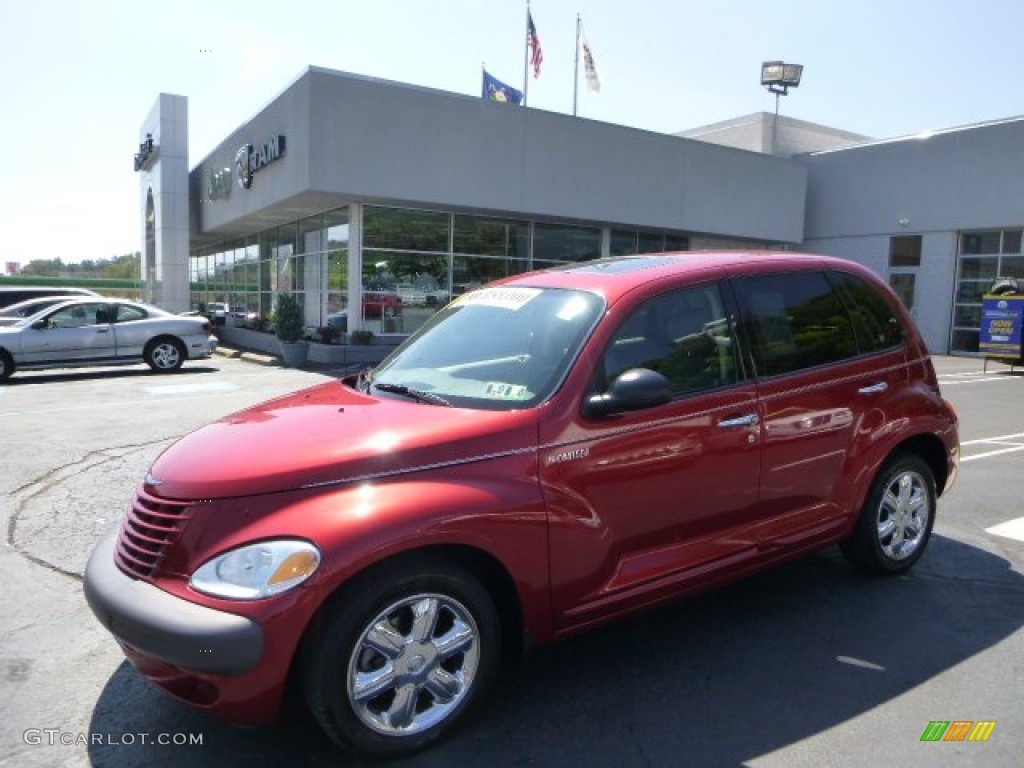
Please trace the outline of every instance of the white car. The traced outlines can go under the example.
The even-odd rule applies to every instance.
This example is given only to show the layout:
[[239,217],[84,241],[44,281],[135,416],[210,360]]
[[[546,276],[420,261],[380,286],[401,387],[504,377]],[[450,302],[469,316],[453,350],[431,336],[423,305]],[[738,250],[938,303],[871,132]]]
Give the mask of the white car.
[[204,318],[178,316],[153,306],[135,302],[95,297],[64,301],[7,327],[0,327],[0,381],[8,378],[17,370],[34,370],[54,368],[135,364],[145,362],[156,372],[170,372],[178,370],[186,359],[206,359],[216,350],[217,338],[210,333],[210,322]]

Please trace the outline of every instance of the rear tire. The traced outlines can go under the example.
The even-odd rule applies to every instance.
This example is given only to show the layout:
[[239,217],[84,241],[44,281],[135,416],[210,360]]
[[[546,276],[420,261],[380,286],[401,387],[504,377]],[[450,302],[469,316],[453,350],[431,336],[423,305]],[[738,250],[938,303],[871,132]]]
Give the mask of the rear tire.
[[163,373],[175,372],[181,368],[187,354],[184,344],[176,338],[158,338],[151,342],[144,355],[145,362],[155,371]]
[[890,457],[879,471],[864,504],[855,532],[841,547],[845,555],[857,566],[869,572],[879,574],[896,574],[905,572],[915,564],[926,548],[933,528],[937,497],[933,473],[927,463],[917,455],[898,453]]
[[392,757],[418,750],[442,736],[474,709],[494,680],[501,658],[501,624],[492,598],[480,583],[460,567],[440,561],[404,565],[371,573],[351,585],[322,611],[306,638],[301,667],[303,687],[311,713],[325,732],[344,749],[376,757]]

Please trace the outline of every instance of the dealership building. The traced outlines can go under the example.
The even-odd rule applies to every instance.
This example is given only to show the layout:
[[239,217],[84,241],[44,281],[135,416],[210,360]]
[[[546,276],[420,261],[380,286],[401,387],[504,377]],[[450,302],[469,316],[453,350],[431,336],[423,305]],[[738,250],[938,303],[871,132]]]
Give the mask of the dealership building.
[[845,257],[867,265],[889,282],[913,312],[933,353],[974,354],[978,348],[982,294],[998,275],[1024,278],[1024,173],[1024,117],[881,141],[805,122],[761,113],[671,136],[462,95],[310,67],[259,113],[239,127],[193,168],[188,167],[186,97],[161,94],[143,125],[135,165],[139,173],[144,273],[149,299],[171,310],[201,309],[207,302],[226,301],[245,318],[266,316],[279,292],[295,292],[302,300],[307,327],[319,327],[343,318],[344,328],[400,335],[412,332],[453,295],[496,278],[544,267],[619,254],[710,248],[803,250]]

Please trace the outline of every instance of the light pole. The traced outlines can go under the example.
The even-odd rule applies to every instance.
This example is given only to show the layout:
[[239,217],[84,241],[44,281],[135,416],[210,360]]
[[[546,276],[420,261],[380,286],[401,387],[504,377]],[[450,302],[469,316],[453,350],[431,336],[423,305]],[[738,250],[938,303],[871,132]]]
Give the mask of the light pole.
[[775,94],[775,112],[773,124],[772,145],[772,154],[776,154],[779,105],[779,95],[788,95],[788,87],[798,87],[801,80],[803,65],[786,63],[779,61],[770,61],[762,63],[761,76],[761,84],[767,87],[769,91]]

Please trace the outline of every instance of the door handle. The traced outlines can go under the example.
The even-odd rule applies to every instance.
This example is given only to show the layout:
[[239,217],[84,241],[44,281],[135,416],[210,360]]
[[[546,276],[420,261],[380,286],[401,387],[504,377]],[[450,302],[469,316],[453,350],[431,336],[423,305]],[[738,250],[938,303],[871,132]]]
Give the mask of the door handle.
[[759,416],[755,413],[724,419],[718,423],[718,427],[727,429],[732,428],[750,426],[756,426],[759,422]]
[[858,394],[867,395],[879,394],[886,391],[889,385],[885,382],[880,382],[875,384],[865,386],[858,389]]
[[96,333],[107,333],[109,332],[109,328],[98,328]]

